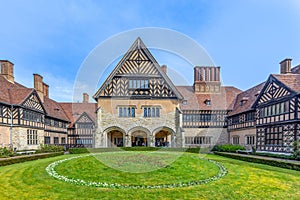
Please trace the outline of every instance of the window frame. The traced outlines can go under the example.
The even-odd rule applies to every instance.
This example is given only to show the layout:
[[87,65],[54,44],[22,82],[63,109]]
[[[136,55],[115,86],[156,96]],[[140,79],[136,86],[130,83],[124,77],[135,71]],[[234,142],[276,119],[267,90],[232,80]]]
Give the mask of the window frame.
[[27,145],[38,145],[38,134],[37,130],[31,129],[27,129]]
[[143,117],[146,118],[159,118],[161,115],[161,110],[160,112],[161,106],[142,106],[143,113]]
[[118,113],[118,117],[121,118],[135,118],[136,116],[136,106],[129,105],[127,106],[119,105],[121,106],[117,106]]

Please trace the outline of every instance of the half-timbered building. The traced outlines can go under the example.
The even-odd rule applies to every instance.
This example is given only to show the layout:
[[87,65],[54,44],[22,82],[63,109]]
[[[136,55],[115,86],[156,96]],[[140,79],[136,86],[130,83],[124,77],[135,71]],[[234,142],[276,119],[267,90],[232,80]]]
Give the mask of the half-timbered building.
[[188,147],[201,146],[212,146],[217,143],[220,144],[228,143],[227,122],[227,118],[228,112],[232,110],[232,103],[237,94],[241,92],[239,89],[229,86],[221,86],[220,75],[220,67],[197,67],[194,68],[194,86],[177,86],[178,89],[184,97],[183,101],[180,104],[180,108],[183,116],[182,121],[185,137],[184,145]]
[[300,140],[300,65],[291,69],[291,59],[286,59],[280,63],[280,74],[271,74],[267,80],[245,91],[240,90],[231,86],[222,86],[220,79],[220,67],[210,66],[195,66],[194,71],[194,84],[190,86],[175,86],[167,75],[167,65],[160,66],[156,60],[140,38],[137,39],[119,62],[93,97],[97,103],[90,103],[88,94],[83,94],[83,103],[59,103],[49,97],[49,86],[43,82],[43,77],[34,73],[34,88],[28,88],[16,82],[13,75],[14,65],[8,60],[0,60],[1,71],[0,78],[0,146],[9,146],[17,150],[30,149],[37,149],[40,144],[67,145],[71,147],[155,146],[180,147],[211,146],[226,143],[238,144],[250,147],[255,146],[258,151],[265,151],[291,153],[294,140]]
[[64,110],[70,122],[68,126],[68,146],[71,147],[93,147],[94,145],[94,135],[96,124],[96,114],[97,104],[95,103],[90,103],[89,100],[89,95],[85,92],[83,95],[83,102],[81,103],[60,103],[60,104]]
[[258,151],[267,151],[288,153],[292,151],[292,143],[296,140],[300,139],[299,123],[300,121],[299,106],[300,78],[300,66],[291,69],[291,59],[286,59],[280,63],[280,74],[271,74],[266,82],[260,84],[238,95],[233,110],[228,118],[230,137],[230,142],[234,144],[238,144],[256,146]]
[[28,88],[14,81],[14,64],[6,60],[1,60],[0,91],[0,142],[1,146],[8,146],[17,150],[22,149],[37,149],[40,144],[51,143],[60,144],[65,143],[67,136],[67,126],[68,120],[59,104],[53,100],[49,99],[48,94],[48,85],[42,82],[42,78],[39,74],[34,74],[34,88]]
[[95,147],[125,146],[180,146],[183,140],[182,129],[180,122],[179,124],[181,114],[179,104],[183,98],[182,96],[166,74],[166,66],[161,67],[139,37],[120,61],[94,96],[98,104],[97,115],[97,128],[95,138]]
[[[97,116],[97,120],[98,127],[96,133],[95,141],[96,147],[121,146],[174,146],[178,147],[189,146],[212,145],[218,142],[226,143],[228,138],[227,130],[226,117],[234,98],[241,91],[233,87],[225,87],[221,86],[220,77],[220,67],[195,67],[195,81],[194,86],[177,86],[176,88],[166,74],[168,68],[164,65],[160,66],[139,37],[118,64],[97,92],[94,97],[98,103]],[[219,140],[220,134],[223,139]]]

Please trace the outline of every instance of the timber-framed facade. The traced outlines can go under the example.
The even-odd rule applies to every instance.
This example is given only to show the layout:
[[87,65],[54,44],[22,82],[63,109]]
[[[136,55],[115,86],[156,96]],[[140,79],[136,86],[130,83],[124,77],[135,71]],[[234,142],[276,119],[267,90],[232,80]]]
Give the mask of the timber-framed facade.
[[228,124],[230,135],[230,143],[256,147],[257,151],[265,151],[287,153],[292,152],[292,146],[293,142],[300,139],[299,125],[300,121],[299,106],[300,76],[299,71],[300,67],[299,65],[291,69],[291,59],[285,59],[280,64],[280,74],[271,74],[266,81],[246,91],[239,94],[236,99],[233,111],[230,114],[228,118]]
[[232,86],[222,86],[220,79],[220,67],[212,66],[194,66],[194,82],[192,86],[175,86],[167,74],[167,66],[158,63],[141,39],[137,38],[127,52],[115,67],[102,85],[94,95],[95,103],[89,102],[89,94],[83,93],[83,102],[78,103],[64,102],[57,102],[49,97],[49,86],[43,82],[43,77],[34,73],[34,88],[28,88],[16,82],[13,75],[14,65],[9,61],[1,59],[0,92],[0,145],[13,147],[18,150],[27,149],[36,149],[41,144],[48,144],[63,145],[71,147],[111,147],[130,146],[185,147],[211,147],[216,144],[237,144],[249,147],[255,147],[259,151],[265,151],[287,153],[292,152],[292,143],[300,138],[300,65],[291,69],[291,59],[285,59],[280,64],[280,74],[271,74],[267,80],[245,91],[240,90]]

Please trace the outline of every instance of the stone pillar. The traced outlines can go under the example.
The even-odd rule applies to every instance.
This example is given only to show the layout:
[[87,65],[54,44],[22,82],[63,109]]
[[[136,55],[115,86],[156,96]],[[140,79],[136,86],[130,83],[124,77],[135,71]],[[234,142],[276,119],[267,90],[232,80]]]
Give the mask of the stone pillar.
[[129,134],[125,134],[125,145],[124,143],[125,147],[131,147],[132,146],[131,141],[131,135]]
[[149,137],[149,142],[148,146],[153,147],[155,147],[155,137],[152,133]]

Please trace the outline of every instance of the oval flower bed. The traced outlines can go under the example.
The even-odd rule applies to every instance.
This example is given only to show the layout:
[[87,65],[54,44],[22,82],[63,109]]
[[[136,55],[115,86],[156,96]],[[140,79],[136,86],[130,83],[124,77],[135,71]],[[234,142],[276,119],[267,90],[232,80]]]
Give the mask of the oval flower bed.
[[[217,162],[210,160],[188,153],[183,154],[170,164],[170,159],[174,158],[175,153],[125,152],[109,152],[111,153],[90,154],[81,156],[77,156],[61,160],[54,162],[47,166],[46,170],[49,175],[55,178],[66,182],[85,186],[89,186],[111,188],[131,188],[135,189],[144,188],[167,188],[184,187],[202,184],[206,184],[212,181],[215,181],[221,178],[227,174],[227,170],[224,166]],[[137,169],[138,171],[133,170],[129,173],[129,169]],[[139,171],[140,169],[147,169],[147,171]]]

